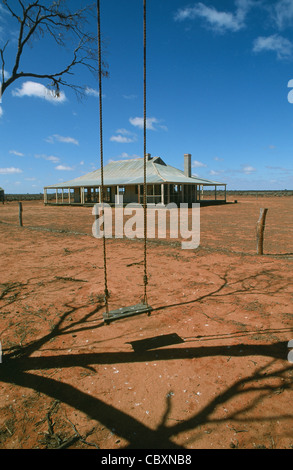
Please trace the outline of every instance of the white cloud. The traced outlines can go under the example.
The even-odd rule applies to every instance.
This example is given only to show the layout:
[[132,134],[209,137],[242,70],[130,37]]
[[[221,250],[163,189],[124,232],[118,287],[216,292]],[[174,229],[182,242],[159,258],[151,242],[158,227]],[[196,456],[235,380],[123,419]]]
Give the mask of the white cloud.
[[[134,118],[130,118],[129,121],[132,125],[141,129],[145,128],[144,127],[144,119],[141,117],[136,117]],[[146,128],[149,129],[154,130],[153,124],[157,122],[157,119],[155,118],[147,118],[146,121]]]
[[[133,155],[132,156],[125,152],[123,152],[116,158],[121,159],[121,158],[124,159],[134,159],[139,158],[139,156],[135,154]],[[115,161],[114,159],[113,161]]]
[[[149,117],[151,118],[146,118],[146,128],[149,130],[157,130],[157,128],[164,129],[162,130],[167,130],[167,127],[159,124],[160,122],[157,118],[153,117]],[[132,125],[141,129],[145,128],[144,127],[144,119],[141,117],[136,117],[134,118],[130,118],[129,121]]]
[[45,139],[46,142],[51,143],[57,142],[74,144],[75,145],[79,145],[79,144],[78,140],[72,137],[68,136],[62,136],[58,134],[55,134]]
[[22,173],[22,170],[18,168],[12,167],[8,168],[0,168],[0,174],[11,174]]
[[31,97],[35,97],[43,99],[52,103],[57,104],[63,103],[66,99],[65,93],[61,91],[58,97],[56,95],[54,91],[50,89],[39,83],[30,81],[27,81],[22,84],[23,87],[12,90],[12,95],[16,97],[25,97],[23,96]]
[[119,135],[115,136],[112,136],[110,139],[110,141],[113,141],[119,143],[129,143],[134,142],[134,139],[124,136],[120,135]]
[[245,167],[244,165],[241,171],[242,172],[245,174],[249,175],[250,174],[255,172],[256,170],[255,168],[249,165],[246,165]]
[[63,165],[59,165],[55,167],[56,170],[63,171],[72,171],[73,169],[74,168],[67,166]]
[[99,96],[99,91],[95,89],[88,87],[85,88],[85,93],[88,95],[90,95],[98,98]]
[[234,13],[225,11],[218,11],[215,7],[210,7],[200,2],[188,7],[179,9],[176,13],[174,17],[176,21],[183,21],[188,19],[192,20],[198,18],[202,18],[213,29],[219,32],[231,31],[235,32],[244,28],[247,14],[254,2],[250,0],[235,0],[235,6],[236,8]]
[[132,100],[137,98],[137,95],[133,94],[129,94],[131,95],[123,95],[123,98],[127,100]]
[[133,135],[133,133],[124,128],[119,128],[121,129],[117,129],[116,132],[117,134],[128,135]]
[[41,158],[54,163],[58,163],[60,161],[59,157],[57,157],[53,155],[47,156],[49,155],[43,154],[37,154],[36,153],[35,158]]
[[266,168],[270,170],[276,171],[280,171],[285,173],[287,174],[292,172],[292,168],[287,168],[279,166],[273,166],[267,165]]
[[231,169],[227,168],[225,170],[221,171],[222,174],[229,175],[229,174],[233,175],[233,179],[236,175],[242,174],[246,175],[250,175],[258,171],[257,170],[257,169],[252,166],[248,164],[242,164],[241,167],[241,169],[237,168],[238,169],[230,168]]
[[0,119],[2,117],[4,112],[3,111],[2,107],[0,105]]
[[293,20],[293,1],[291,0],[279,0],[273,8],[273,16],[277,26],[280,29],[284,29],[284,28],[292,26]]
[[278,59],[284,59],[288,58],[292,55],[293,49],[293,44],[287,39],[281,36],[276,34],[266,37],[259,37],[254,41],[253,52],[259,53],[265,51],[271,51],[276,52]]
[[207,165],[199,161],[195,160],[192,163],[192,168],[207,167]]
[[[0,28],[0,41],[3,42],[4,42],[4,36],[5,38],[4,33],[4,29],[1,25]],[[1,12],[1,4],[0,6],[0,14]],[[1,17],[0,15],[0,19],[1,21]]]
[[78,140],[72,137],[66,137],[55,134],[54,136],[59,142],[66,143],[71,143],[75,145],[79,145],[79,144]]
[[60,161],[60,159],[58,157],[54,156],[49,156],[45,159],[54,163],[56,163]]
[[18,151],[14,150],[10,150],[9,153],[14,155],[17,156],[24,156],[24,154]]
[[216,156],[215,158],[214,156],[214,160],[217,161],[224,161],[224,159]]
[[135,142],[136,140],[136,135],[133,133],[123,128],[122,129],[118,129],[116,132],[117,135],[113,135],[110,139],[110,141],[112,141],[120,143],[128,143]]

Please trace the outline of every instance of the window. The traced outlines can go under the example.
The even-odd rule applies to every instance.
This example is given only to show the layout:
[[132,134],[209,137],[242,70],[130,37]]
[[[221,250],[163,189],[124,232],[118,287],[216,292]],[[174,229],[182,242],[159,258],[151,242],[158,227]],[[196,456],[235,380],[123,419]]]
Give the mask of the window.
[[107,187],[105,188],[104,197],[104,202],[111,202],[111,187]]

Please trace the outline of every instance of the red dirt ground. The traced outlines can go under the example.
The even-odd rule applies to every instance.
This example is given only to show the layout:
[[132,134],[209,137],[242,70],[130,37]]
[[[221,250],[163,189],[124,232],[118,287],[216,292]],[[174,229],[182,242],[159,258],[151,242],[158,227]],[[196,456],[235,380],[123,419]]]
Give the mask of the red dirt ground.
[[[1,261],[0,304],[2,359],[0,366],[1,393],[0,398],[0,449],[90,448],[111,449],[139,448],[152,449],[293,448],[292,384],[293,364],[288,361],[288,341],[293,338],[292,281],[292,198],[238,198],[238,204],[201,207],[201,244],[197,250],[184,250],[173,240],[148,242],[148,300],[154,312],[123,319],[106,326],[103,321],[103,290],[104,282],[102,242],[91,235],[92,208],[44,206],[41,202],[23,202],[23,227],[18,227],[18,204],[10,202],[0,207]],[[113,309],[139,303],[143,294],[143,242],[111,239],[107,241],[109,308]],[[264,256],[256,256],[255,228],[261,206],[269,208],[265,230]]]

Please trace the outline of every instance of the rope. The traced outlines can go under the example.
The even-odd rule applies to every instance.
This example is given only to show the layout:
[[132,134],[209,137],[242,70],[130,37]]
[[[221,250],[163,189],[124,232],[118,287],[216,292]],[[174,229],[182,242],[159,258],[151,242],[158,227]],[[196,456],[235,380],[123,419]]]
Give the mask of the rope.
[[[143,196],[144,218],[144,275],[143,279],[144,283],[144,304],[148,305],[147,296],[147,286],[148,282],[147,269],[147,215],[146,192],[147,188],[146,179],[146,164],[147,160],[146,149],[146,129],[147,125],[146,112],[146,0],[143,1],[143,20],[144,24],[143,33],[144,66],[143,77],[143,91],[144,99],[143,97],[144,113],[144,186]],[[99,77],[99,107],[100,129],[100,148],[101,170],[101,197],[102,211],[104,211],[104,175],[103,152],[103,131],[102,108],[102,72],[101,49],[101,33],[100,4],[100,0],[97,0],[98,33],[98,59],[99,69],[98,73]],[[107,316],[109,313],[108,303],[109,293],[107,285],[107,265],[106,248],[105,227],[104,225],[103,236],[103,246],[104,268],[104,297]]]
[[147,187],[146,182],[146,161],[147,157],[146,152],[146,95],[146,0],[144,0],[143,5],[143,20],[144,24],[143,33],[143,39],[144,61],[144,70],[143,74],[144,90],[143,92],[144,96],[144,190],[143,195],[144,217],[144,280],[144,302],[146,305],[148,304],[147,299],[147,286],[148,282],[147,271],[147,221],[146,198],[146,191]]
[[[102,103],[102,72],[101,49],[101,33],[100,4],[100,0],[97,0],[98,31],[98,60],[99,92],[99,107],[100,129],[100,149],[101,171],[101,196],[102,212],[104,216],[104,176],[103,153],[103,136]],[[104,298],[106,310],[107,315],[109,312],[108,304],[108,300],[109,294],[107,284],[107,272],[106,249],[105,226],[105,222],[104,220],[103,239],[103,246],[104,268]]]

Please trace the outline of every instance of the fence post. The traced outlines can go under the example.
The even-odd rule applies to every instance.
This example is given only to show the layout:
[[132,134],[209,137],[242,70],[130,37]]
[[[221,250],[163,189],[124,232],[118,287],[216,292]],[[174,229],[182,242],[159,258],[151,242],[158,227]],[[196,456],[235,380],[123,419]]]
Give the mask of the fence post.
[[260,215],[257,224],[257,254],[259,255],[263,255],[263,248],[264,232],[266,215],[268,210],[267,208],[261,208],[260,211]]
[[22,228],[23,225],[22,218],[22,204],[21,202],[17,203],[19,204],[19,224]]

